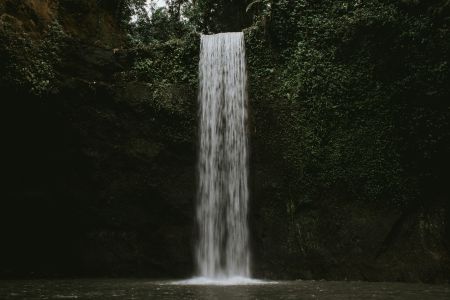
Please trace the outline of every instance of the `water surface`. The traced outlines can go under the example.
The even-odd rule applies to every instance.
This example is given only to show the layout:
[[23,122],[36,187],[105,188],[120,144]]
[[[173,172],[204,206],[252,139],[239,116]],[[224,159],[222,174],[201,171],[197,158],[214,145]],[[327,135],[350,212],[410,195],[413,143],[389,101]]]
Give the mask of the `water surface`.
[[295,281],[261,284],[234,285],[196,285],[178,284],[172,281],[126,280],[85,280],[62,280],[52,281],[48,280],[30,281],[0,281],[0,299],[105,299],[115,299],[119,300],[128,299],[144,300],[163,299],[218,299],[222,300],[235,299],[330,299],[336,300],[347,299],[390,299],[413,300],[450,300],[450,285],[437,285],[390,283],[344,282],[309,281]]

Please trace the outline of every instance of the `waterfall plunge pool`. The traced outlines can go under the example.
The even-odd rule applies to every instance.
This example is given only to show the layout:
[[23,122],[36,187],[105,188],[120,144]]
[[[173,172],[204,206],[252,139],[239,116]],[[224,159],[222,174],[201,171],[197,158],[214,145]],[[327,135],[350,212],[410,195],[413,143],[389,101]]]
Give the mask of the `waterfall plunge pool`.
[[178,281],[173,281],[172,284],[175,285],[210,285],[225,286],[248,285],[272,284],[278,283],[274,281],[267,281],[249,278],[247,277],[234,276],[236,277],[211,278],[207,277],[195,277],[190,279]]
[[62,280],[0,281],[0,299],[93,299],[108,300],[112,299],[123,300],[127,299],[146,300],[152,300],[181,299],[185,300],[202,299],[208,300],[215,299],[222,300],[243,299],[269,299],[273,300],[284,299],[331,299],[335,300],[352,299],[387,299],[410,300],[450,300],[450,285],[436,285],[397,283],[341,282],[317,281],[295,281],[273,282],[269,284],[258,284],[220,285],[212,285],[197,283],[188,284],[187,282],[159,281],[120,279],[103,280],[99,279],[84,279],[82,280]]

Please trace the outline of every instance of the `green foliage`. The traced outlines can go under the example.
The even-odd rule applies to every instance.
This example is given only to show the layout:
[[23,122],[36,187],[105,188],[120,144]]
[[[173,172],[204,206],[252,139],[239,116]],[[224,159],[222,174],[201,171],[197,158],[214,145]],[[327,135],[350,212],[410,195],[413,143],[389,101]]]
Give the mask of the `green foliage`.
[[198,58],[199,46],[199,35],[190,33],[182,38],[176,38],[165,41],[154,40],[145,45],[141,44],[129,52],[133,58],[132,67],[122,74],[121,80],[126,81],[145,83],[146,87],[145,98],[145,104],[143,108],[156,124],[161,135],[171,143],[179,142],[191,144],[196,122],[196,106]]
[[173,39],[181,38],[189,32],[186,24],[179,20],[174,21],[168,10],[164,8],[160,8],[154,11],[151,18],[147,16],[140,17],[136,23],[130,25],[130,45],[135,46],[141,46],[154,41],[166,41]]
[[15,86],[18,89],[23,89],[28,90],[35,95],[42,96],[48,93],[54,86],[56,78],[56,73],[55,68],[60,59],[60,48],[66,35],[58,23],[51,24],[41,39],[39,39],[21,31],[14,27],[14,23],[10,20],[12,22],[4,21],[1,23],[0,34],[0,40],[3,46],[1,47],[2,67],[4,74],[2,74],[2,84]]
[[374,202],[391,207],[404,208],[424,200],[428,191],[444,188],[441,179],[448,165],[446,154],[450,146],[449,125],[450,116],[449,105],[445,100],[450,96],[449,87],[443,82],[449,80],[448,64],[449,44],[444,44],[450,37],[448,27],[435,12],[440,4],[421,5],[420,9],[411,3],[393,4],[386,1],[300,1],[278,0],[271,4],[269,31],[260,24],[247,32],[251,92],[259,138],[274,153],[280,154],[286,167],[290,172],[286,175],[299,206],[306,199],[323,199],[328,196]]
[[185,36],[183,39],[173,39],[163,42],[155,41],[144,46],[136,49],[137,54],[136,59],[132,68],[128,75],[137,80],[145,81],[150,84],[158,84],[168,82],[175,84],[190,85],[196,85],[197,81],[197,62],[198,64],[199,37],[195,34]]
[[[180,37],[189,32],[196,32],[209,33],[233,31],[241,31],[245,26],[250,25],[250,21],[252,13],[246,13],[247,1],[221,0],[223,1],[199,0],[169,0],[165,8],[160,8],[156,10],[149,16],[143,7],[143,3],[139,2],[135,3],[130,3],[129,10],[134,11],[138,18],[137,22],[128,24],[129,30],[135,44],[141,42],[146,43],[155,39],[160,40],[165,40],[176,37]],[[252,11],[262,12],[260,8],[269,4],[270,0],[264,0],[258,5],[254,4],[249,7],[258,7]]]

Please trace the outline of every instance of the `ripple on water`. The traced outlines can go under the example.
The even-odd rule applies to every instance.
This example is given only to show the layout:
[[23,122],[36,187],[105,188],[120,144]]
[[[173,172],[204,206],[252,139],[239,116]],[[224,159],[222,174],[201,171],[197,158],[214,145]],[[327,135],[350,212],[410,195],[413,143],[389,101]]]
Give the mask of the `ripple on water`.
[[237,277],[219,278],[196,277],[185,280],[177,281],[170,282],[170,284],[175,285],[212,285],[224,286],[247,285],[254,285],[269,284],[273,284],[278,283],[273,281],[266,281],[257,279],[235,276]]

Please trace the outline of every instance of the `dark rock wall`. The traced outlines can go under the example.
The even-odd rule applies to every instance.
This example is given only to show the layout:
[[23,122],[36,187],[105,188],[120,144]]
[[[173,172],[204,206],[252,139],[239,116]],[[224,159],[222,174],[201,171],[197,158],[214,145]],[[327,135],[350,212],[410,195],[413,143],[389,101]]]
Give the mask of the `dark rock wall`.
[[[180,141],[172,139],[168,132],[179,130],[179,123],[185,121],[183,115],[166,117],[163,110],[156,112],[148,103],[148,95],[154,91],[144,82],[112,82],[107,79],[115,69],[122,67],[110,49],[104,49],[88,46],[72,45],[73,53],[68,51],[70,65],[62,67],[70,71],[70,76],[64,76],[54,92],[44,100],[17,92],[10,92],[5,95],[5,120],[9,130],[7,136],[7,162],[5,171],[8,175],[6,194],[2,203],[2,232],[7,235],[2,251],[2,275],[69,275],[73,274],[92,275],[107,275],[186,276],[192,273],[192,246],[195,186],[195,129],[187,130],[191,134]],[[167,91],[178,95],[178,100],[193,104],[192,92],[180,91]]]
[[[56,7],[49,13],[60,23],[65,34],[57,45],[58,61],[51,62],[46,55],[38,56],[51,67],[52,81],[41,94],[29,90],[26,78],[16,84],[9,73],[2,78],[2,118],[6,131],[5,139],[4,172],[7,178],[0,205],[2,245],[0,259],[0,276],[5,277],[44,276],[121,276],[186,277],[193,273],[193,228],[195,188],[196,134],[195,128],[196,92],[191,87],[175,83],[166,85],[164,100],[177,104],[177,111],[168,110],[152,100],[156,88],[144,81],[120,79],[122,73],[132,68],[135,58],[133,53],[111,48],[122,36],[115,26],[90,36],[89,31],[97,26],[73,18],[89,18],[76,9],[64,18],[71,5]],[[6,41],[26,40],[32,56],[39,45],[38,39],[45,35],[47,20],[39,19],[42,30],[29,27],[30,34],[24,34],[22,11],[47,1],[21,2],[21,9],[11,6],[20,4],[6,1],[10,18],[16,18],[18,26],[10,31],[8,26],[2,33]],[[21,54],[12,42],[4,46],[7,70],[13,69],[13,59]],[[93,16],[99,8],[94,5],[95,1],[84,1]],[[107,11],[101,10],[100,15],[108,19]],[[24,65],[30,65],[25,56]],[[71,1],[60,1],[60,5]],[[78,7],[81,3],[71,3]]]

